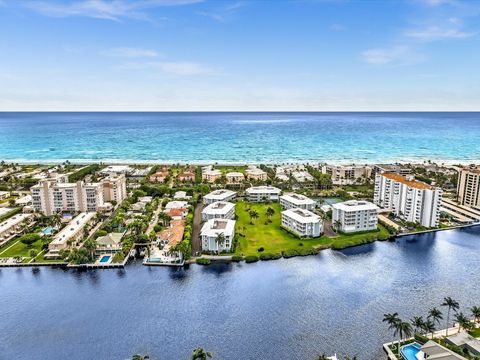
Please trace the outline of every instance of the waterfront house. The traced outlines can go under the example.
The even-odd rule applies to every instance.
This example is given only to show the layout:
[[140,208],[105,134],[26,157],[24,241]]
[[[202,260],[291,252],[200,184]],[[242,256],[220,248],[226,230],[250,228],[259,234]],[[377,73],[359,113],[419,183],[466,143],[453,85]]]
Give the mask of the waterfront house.
[[208,194],[203,197],[203,203],[204,205],[208,205],[218,201],[222,201],[226,202],[231,201],[235,199],[237,193],[231,190],[224,189],[220,189],[212,192]]
[[280,204],[283,209],[300,208],[312,211],[315,209],[315,201],[303,195],[294,193],[286,193],[280,197]]
[[169,227],[163,230],[157,234],[158,241],[163,245],[175,246],[177,244],[182,241],[184,233],[185,225],[184,220],[178,219],[180,220],[171,220]]
[[251,187],[245,190],[246,196],[248,201],[255,202],[265,202],[278,201],[281,193],[281,189],[271,186],[257,186],[255,187]]
[[[230,250],[233,242],[235,231],[235,220],[225,219],[209,219],[203,226],[200,233],[202,244],[202,249],[205,251],[226,251]],[[224,243],[218,243],[217,241],[219,234],[223,234]]]
[[377,229],[378,223],[378,212],[379,208],[373,203],[366,201],[349,200],[344,202],[337,203],[332,205],[332,222],[339,232],[340,231],[346,233],[352,233],[362,231],[369,231]]
[[480,356],[480,340],[475,338],[466,332],[464,331],[449,336],[445,339],[446,343],[460,348],[474,356]]
[[121,241],[123,237],[124,233],[113,232],[115,233],[110,233],[104,236],[98,237],[96,240],[97,245],[96,252],[99,253],[114,253],[122,250],[122,245]]
[[211,219],[233,219],[235,215],[235,204],[228,202],[223,201],[219,201],[210,204],[202,210],[202,220],[207,221]]
[[318,237],[322,234],[323,230],[323,222],[321,218],[317,215],[308,210],[303,209],[299,208],[295,208],[291,209],[285,210],[281,212],[281,222],[282,226],[286,228],[301,237]]
[[434,360],[432,359],[439,360],[467,360],[466,358],[452,351],[432,340],[430,340],[420,347],[420,352],[415,355],[418,360]]

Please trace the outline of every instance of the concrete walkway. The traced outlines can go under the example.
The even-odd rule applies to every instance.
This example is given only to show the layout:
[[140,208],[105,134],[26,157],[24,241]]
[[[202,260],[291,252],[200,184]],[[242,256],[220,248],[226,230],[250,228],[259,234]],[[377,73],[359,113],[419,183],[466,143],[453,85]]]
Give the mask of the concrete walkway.
[[202,203],[198,202],[195,206],[193,222],[192,236],[191,240],[192,246],[192,252],[193,256],[196,256],[201,253],[202,248],[201,243],[200,235],[202,219],[201,214],[203,207]]

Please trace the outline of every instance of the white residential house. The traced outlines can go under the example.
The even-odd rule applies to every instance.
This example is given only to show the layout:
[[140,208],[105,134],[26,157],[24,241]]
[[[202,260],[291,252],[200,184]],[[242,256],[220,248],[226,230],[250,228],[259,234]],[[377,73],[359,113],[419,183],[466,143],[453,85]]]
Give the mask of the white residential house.
[[376,175],[375,179],[374,202],[377,206],[387,209],[406,221],[416,223],[426,227],[439,227],[440,208],[442,197],[442,189],[417,180],[411,175],[403,176],[396,173],[383,173]]
[[237,193],[233,191],[225,189],[220,189],[212,192],[208,194],[203,197],[203,203],[205,206],[218,201],[222,201],[226,202],[231,201],[235,199]]
[[229,202],[219,201],[220,202],[215,202],[205,207],[202,211],[202,220],[207,221],[211,219],[233,219],[235,216],[235,204]]
[[323,232],[323,221],[319,216],[308,210],[303,209],[299,208],[294,208],[292,209],[284,210],[281,214],[281,220],[282,226],[288,229],[298,235],[302,237],[319,237]]
[[255,202],[263,202],[278,201],[281,193],[281,189],[271,186],[257,186],[255,187],[251,187],[245,190],[246,196],[248,201]]
[[175,199],[173,200],[189,200],[193,197],[186,194],[188,193],[184,191],[176,191],[173,198]]
[[173,209],[181,209],[188,208],[189,205],[187,201],[180,201],[174,200],[176,201],[171,201],[167,203],[164,210],[167,212]]
[[96,240],[97,245],[96,252],[99,253],[115,253],[122,250],[122,245],[121,241],[123,237],[124,233],[113,232],[115,233],[108,233],[107,235],[99,237]]
[[280,197],[280,204],[283,209],[300,208],[312,211],[315,209],[315,201],[303,195],[294,193],[286,193]]
[[[202,244],[202,249],[206,251],[226,251],[230,250],[232,245],[235,233],[235,220],[225,219],[209,219],[203,226],[200,233]],[[223,244],[218,244],[217,239],[219,234],[223,234],[224,238]]]
[[378,212],[379,208],[373,203],[366,201],[349,200],[344,202],[337,203],[332,205],[332,221],[335,226],[339,225],[337,230],[346,233],[352,233],[356,232],[376,230],[378,223]]
[[78,242],[84,238],[84,229],[86,226],[94,221],[96,213],[94,212],[83,212],[74,218],[59,232],[55,235],[53,241],[48,245],[49,250],[45,257],[46,258],[58,258],[60,255],[60,250],[67,249],[70,241],[74,245],[78,244]]

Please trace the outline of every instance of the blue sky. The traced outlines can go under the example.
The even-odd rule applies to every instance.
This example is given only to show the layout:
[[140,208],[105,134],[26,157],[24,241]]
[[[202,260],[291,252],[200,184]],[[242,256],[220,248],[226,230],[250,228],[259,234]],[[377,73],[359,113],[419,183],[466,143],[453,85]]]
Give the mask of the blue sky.
[[202,111],[257,110],[276,111],[429,110],[480,110],[480,1],[434,0],[387,1],[311,0],[288,1],[158,0],[104,0],[52,1],[0,0],[0,110],[89,110]]

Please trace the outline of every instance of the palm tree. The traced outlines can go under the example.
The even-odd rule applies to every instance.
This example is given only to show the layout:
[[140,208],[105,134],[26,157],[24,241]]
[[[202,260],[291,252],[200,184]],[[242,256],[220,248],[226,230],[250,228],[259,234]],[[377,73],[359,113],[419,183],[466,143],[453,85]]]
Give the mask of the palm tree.
[[147,360],[151,358],[147,355],[143,356],[143,355],[136,354],[134,355],[133,355],[131,360]]
[[399,319],[394,326],[395,326],[395,330],[394,335],[399,335],[399,341],[397,349],[398,355],[400,355],[400,345],[403,339],[406,338],[410,337],[412,333],[412,328],[410,324]]
[[422,328],[426,335],[428,335],[430,332],[433,340],[433,334],[436,329],[435,326],[434,322],[430,319],[426,319],[428,320],[424,322]]
[[275,212],[275,211],[272,207],[268,207],[266,210],[266,214],[271,221],[271,218]]
[[329,357],[328,357],[324,354],[320,355],[315,359],[318,360],[329,360]]
[[477,306],[473,306],[470,310],[471,313],[474,318],[475,322],[479,322],[480,320],[480,307]]
[[93,260],[94,256],[94,253],[96,249],[97,245],[96,241],[93,239],[89,239],[84,242],[83,247],[89,252],[90,258],[91,259]]
[[203,348],[199,347],[193,351],[193,356],[192,354],[191,360],[205,360],[208,358],[212,358],[212,356],[210,352],[205,352]]
[[[440,310],[439,310],[435,307],[430,310],[427,318],[432,320],[433,323],[435,324],[435,323],[439,324],[441,322],[439,321],[443,319],[443,316]],[[432,336],[433,338],[433,333]]]
[[450,297],[446,297],[441,305],[443,306],[447,306],[448,308],[446,324],[446,336],[448,336],[448,332],[449,322],[450,311],[453,309],[456,312],[459,308],[459,303],[455,300]]
[[259,215],[257,211],[255,210],[250,210],[249,213],[250,218],[252,223],[254,224],[254,220],[259,218]]
[[388,329],[390,330],[394,330],[394,337],[395,335],[396,329],[396,325],[399,321],[400,323],[400,319],[397,312],[393,313],[389,313],[385,314],[384,315],[382,322],[386,322],[388,325]]
[[421,329],[424,323],[423,317],[421,316],[415,316],[411,319],[411,323],[414,328],[414,333],[417,333],[419,328],[420,329]]
[[454,316],[457,323],[458,321],[459,326],[459,333],[462,328],[467,331],[471,329],[473,325],[467,317],[461,312],[460,312]]
[[340,220],[335,220],[333,224],[334,227],[337,232],[340,228],[341,228],[342,224]]
[[217,245],[217,250],[219,256],[220,253],[220,248],[225,242],[225,236],[223,232],[219,232],[221,233],[218,233],[215,239],[215,241]]

